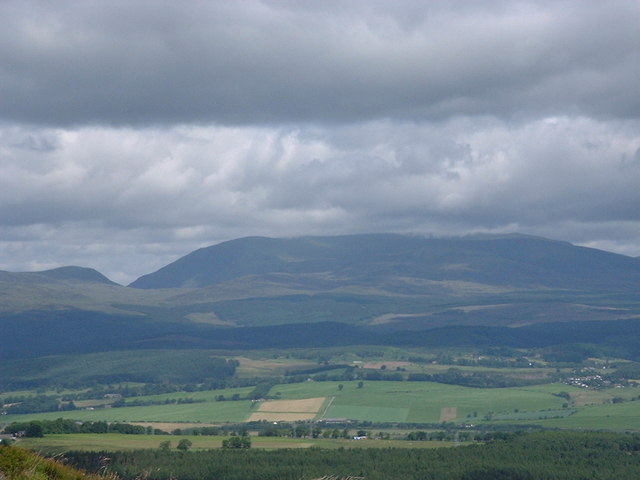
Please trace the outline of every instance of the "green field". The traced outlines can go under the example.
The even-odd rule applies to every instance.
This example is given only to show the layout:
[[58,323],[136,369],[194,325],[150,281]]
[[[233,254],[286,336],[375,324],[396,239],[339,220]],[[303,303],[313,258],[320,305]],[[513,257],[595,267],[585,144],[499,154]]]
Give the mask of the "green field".
[[597,430],[630,431],[636,432],[640,431],[640,401],[629,402],[614,404],[609,403],[603,404],[591,405],[580,409],[573,415],[562,418],[551,418],[542,420],[528,421],[517,422],[519,423],[533,423],[550,428],[557,428],[581,430]]
[[[72,450],[105,451],[144,449],[157,449],[162,441],[170,441],[174,449],[181,439],[189,439],[192,443],[192,449],[201,450],[221,448],[223,440],[228,437],[215,436],[173,435],[169,436],[161,435],[88,434],[57,434],[39,438],[33,438],[23,439],[18,442],[20,446],[37,451],[58,452]],[[327,448],[383,448],[387,447],[402,448],[432,448],[459,445],[464,443],[444,442],[410,442],[399,440],[388,440],[314,439],[309,438],[301,439],[282,437],[265,437],[251,436],[252,448],[270,449],[291,448],[308,448],[312,447]]]
[[137,400],[143,402],[163,402],[167,400],[176,400],[187,398],[189,398],[199,402],[215,402],[215,397],[221,394],[230,399],[235,393],[242,397],[247,395],[254,387],[244,387],[242,388],[230,388],[222,390],[214,390],[187,392],[182,391],[153,395],[140,396],[127,399],[129,402]]
[[202,422],[206,423],[241,422],[245,421],[251,412],[251,401],[246,401],[209,402],[201,403],[157,405],[116,408],[109,408],[90,410],[78,410],[67,412],[53,412],[18,415],[5,415],[2,423],[9,423],[17,421],[27,421],[37,419],[54,419],[62,417],[83,421],[134,422]]
[[338,384],[334,382],[307,382],[302,384],[278,385],[271,392],[278,391],[283,398],[335,397],[323,418],[346,418],[365,421],[425,423],[440,422],[443,409],[456,408],[457,414],[453,420],[462,421],[475,412],[480,416],[490,412],[498,412],[518,410],[541,410],[561,408],[564,400],[551,394],[568,389],[566,385],[552,385],[544,389],[527,388],[481,389],[427,382],[365,382],[362,388],[357,388],[357,382],[344,382],[342,391],[338,389]]
[[[428,382],[364,382],[361,389],[355,381],[343,382],[307,382],[275,385],[269,393],[283,400],[297,400],[322,397],[326,398],[325,405],[316,415],[315,420],[342,418],[375,422],[434,423],[445,421],[481,423],[489,421],[489,417],[495,416],[494,422],[518,421],[569,428],[626,429],[640,429],[640,402],[630,401],[614,404],[605,402],[616,396],[629,399],[636,389],[608,391],[593,391],[588,399],[593,405],[571,406],[570,411],[574,413],[563,418],[544,419],[548,411],[556,412],[552,416],[562,416],[564,399],[554,394],[565,391],[578,398],[589,391],[560,384],[552,384],[524,387],[482,389]],[[215,396],[222,394],[229,399],[235,392],[244,395],[251,389],[247,388],[198,392],[179,392],[134,398],[142,402],[158,402],[190,397],[198,402],[112,408],[81,409],[67,412],[53,412],[3,416],[2,423],[40,419],[54,419],[62,416],[82,421],[139,422],[192,422],[211,423],[244,422],[261,406],[248,400],[215,402]]]

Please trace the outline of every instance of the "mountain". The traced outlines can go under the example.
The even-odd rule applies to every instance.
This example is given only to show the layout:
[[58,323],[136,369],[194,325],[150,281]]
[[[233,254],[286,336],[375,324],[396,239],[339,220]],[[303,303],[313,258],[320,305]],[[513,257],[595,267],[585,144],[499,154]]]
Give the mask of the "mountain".
[[472,284],[494,286],[500,289],[557,289],[617,292],[635,292],[640,284],[640,264],[633,258],[594,249],[574,246],[569,243],[522,235],[491,236],[474,236],[451,238],[431,238],[386,234],[280,239],[256,237],[243,238],[200,249],[185,256],[153,273],[139,277],[130,287],[146,289],[206,287],[245,278],[287,276],[290,284],[301,284],[322,290],[332,286],[341,287],[348,285],[394,291],[400,294],[424,294],[443,287],[445,282],[464,282]]
[[40,272],[38,273],[45,277],[61,280],[72,280],[86,282],[101,283],[109,285],[118,285],[118,284],[110,280],[102,274],[94,269],[74,266],[66,266]]
[[12,272],[0,271],[0,282],[5,281],[33,283],[47,283],[52,280],[63,281],[81,282],[98,283],[108,285],[118,285],[105,276],[94,269],[74,266],[66,266],[48,270],[36,272]]
[[151,291],[142,293],[119,285],[94,269],[72,266],[68,266],[49,270],[36,272],[14,272],[0,271],[0,315],[4,312],[14,313],[25,311],[46,311],[66,309],[79,309],[93,311],[117,311],[116,304],[153,304],[159,301],[158,296]]
[[[562,342],[580,338],[578,330],[585,331],[585,321],[599,328],[589,339],[605,338],[606,326],[617,322],[616,337],[606,341],[627,343],[640,335],[624,336],[640,317],[640,264],[638,259],[558,241],[524,235],[484,235],[444,238],[384,234],[325,237],[276,238],[253,237],[237,239],[195,251],[125,287],[116,284],[94,270],[72,267],[29,273],[0,272],[0,357],[13,358],[51,354],[151,348],[243,348],[328,345],[344,342],[374,342],[395,338],[400,342],[470,343],[519,345],[528,338],[538,338],[539,330],[529,330],[540,324],[543,332],[561,332]],[[429,331],[429,339],[418,333]]]

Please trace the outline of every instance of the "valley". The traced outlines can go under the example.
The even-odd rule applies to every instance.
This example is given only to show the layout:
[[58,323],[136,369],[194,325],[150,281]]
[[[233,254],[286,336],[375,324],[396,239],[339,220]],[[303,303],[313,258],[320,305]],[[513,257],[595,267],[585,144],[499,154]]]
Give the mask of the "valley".
[[[273,424],[315,426],[324,430],[340,429],[390,431],[399,439],[418,427],[478,434],[495,428],[503,430],[558,428],[622,431],[640,431],[640,364],[630,360],[592,357],[579,361],[552,361],[553,355],[540,350],[522,350],[502,348],[407,349],[395,347],[350,346],[327,348],[247,351],[239,355],[228,356],[230,352],[214,351],[115,352],[49,359],[49,370],[40,363],[33,364],[52,385],[30,390],[4,392],[0,398],[4,406],[0,422],[5,425],[69,418],[79,422],[128,423],[158,430],[158,434],[185,433],[201,427],[217,427],[229,430],[245,425],[257,433]],[[108,382],[96,384],[94,374],[98,364],[111,374],[110,380],[144,371],[148,378],[165,379],[160,382]],[[82,378],[93,378],[92,386],[83,385]],[[47,399],[49,403],[31,401],[38,398]],[[23,373],[28,374],[29,360]],[[165,363],[156,363],[161,356]]]
[[[100,451],[128,450],[144,469],[146,452],[162,452],[166,455],[233,450],[284,451],[307,449],[319,458],[324,450],[340,452],[335,461],[352,450],[373,452],[467,446],[490,449],[498,441],[508,441],[513,449],[521,436],[531,438],[544,450],[558,432],[608,432],[628,441],[640,435],[640,260],[545,239],[523,236],[484,236],[438,239],[393,234],[287,239],[245,238],[199,250],[124,287],[89,269],[73,267],[33,273],[0,272],[0,426],[7,442],[42,452],[73,455],[78,464],[94,462]],[[123,478],[135,478],[140,472],[117,470]],[[191,466],[180,467],[184,479]],[[553,447],[544,454],[554,459]]]

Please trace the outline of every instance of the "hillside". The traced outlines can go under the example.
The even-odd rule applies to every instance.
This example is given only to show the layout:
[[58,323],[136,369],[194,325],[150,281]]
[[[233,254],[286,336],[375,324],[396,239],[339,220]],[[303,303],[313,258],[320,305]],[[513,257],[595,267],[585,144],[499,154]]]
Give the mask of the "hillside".
[[[459,327],[519,327],[528,325],[585,322],[633,322],[640,317],[640,262],[634,258],[536,237],[517,235],[434,238],[384,234],[329,237],[307,237],[287,239],[252,237],[225,242],[190,253],[154,273],[143,276],[127,287],[115,284],[95,270],[71,267],[32,273],[0,272],[0,356],[6,358],[138,348],[251,348],[270,346],[312,346],[314,341],[329,344],[364,341],[378,342],[388,333]],[[494,340],[499,343],[511,338],[508,332],[495,330]],[[339,323],[359,328],[342,331],[343,338],[336,337]],[[448,331],[437,336],[451,339],[456,335]]]
[[97,474],[88,474],[66,465],[64,465],[52,459],[44,458],[27,450],[21,448],[10,446],[0,446],[0,478],[10,480],[97,480],[106,478],[117,479],[115,475],[104,476]]
[[161,298],[152,291],[133,290],[119,285],[93,269],[77,267],[62,267],[56,269],[39,272],[12,272],[0,271],[0,312],[14,313],[26,311],[46,311],[66,309],[74,309],[116,312],[115,304],[157,304]]
[[[287,239],[252,237],[225,242],[190,253],[154,273],[143,276],[130,285],[137,289],[183,288],[183,293],[174,299],[191,306],[191,313],[214,316],[225,325],[243,326],[320,321],[338,321],[381,328],[414,329],[455,324],[516,325],[540,322],[634,318],[640,313],[637,294],[640,283],[640,264],[633,258],[537,237],[514,235],[437,238],[383,234],[329,237],[307,237]],[[223,291],[229,298],[219,298]]]
[[403,294],[427,293],[430,286],[423,282],[463,282],[512,288],[558,288],[572,290],[599,290],[611,292],[635,292],[640,282],[640,265],[635,259],[594,249],[573,246],[569,243],[522,235],[431,238],[386,234],[328,237],[307,237],[287,239],[252,237],[235,240],[200,249],[185,256],[153,273],[141,277],[129,286],[136,288],[194,288],[215,285],[245,277],[279,274],[305,279],[310,286],[320,289],[333,285],[354,285],[363,287],[392,288]]

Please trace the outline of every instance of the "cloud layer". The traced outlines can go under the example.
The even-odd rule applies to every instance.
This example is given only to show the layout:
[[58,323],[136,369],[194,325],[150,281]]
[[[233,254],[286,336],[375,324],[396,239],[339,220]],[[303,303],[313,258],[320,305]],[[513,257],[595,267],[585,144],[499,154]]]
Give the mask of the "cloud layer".
[[640,256],[640,97],[636,92],[640,73],[640,5],[635,2],[381,2],[373,1],[119,2],[95,1],[82,2],[8,1],[0,3],[0,248],[0,269],[31,270],[71,263],[91,266],[124,283],[200,246],[247,234],[288,235],[390,231],[454,234],[482,231],[524,231]]
[[274,2],[175,1],[135,1],[38,2],[6,1],[0,7],[0,79],[0,115],[6,119],[53,125],[80,125],[88,122],[133,125],[203,122],[243,124],[366,121],[372,118],[446,118],[453,115],[488,115],[524,117],[572,114],[602,117],[637,117],[640,107],[637,84],[640,72],[638,57],[640,3],[624,1],[598,2],[472,2],[372,1]]

